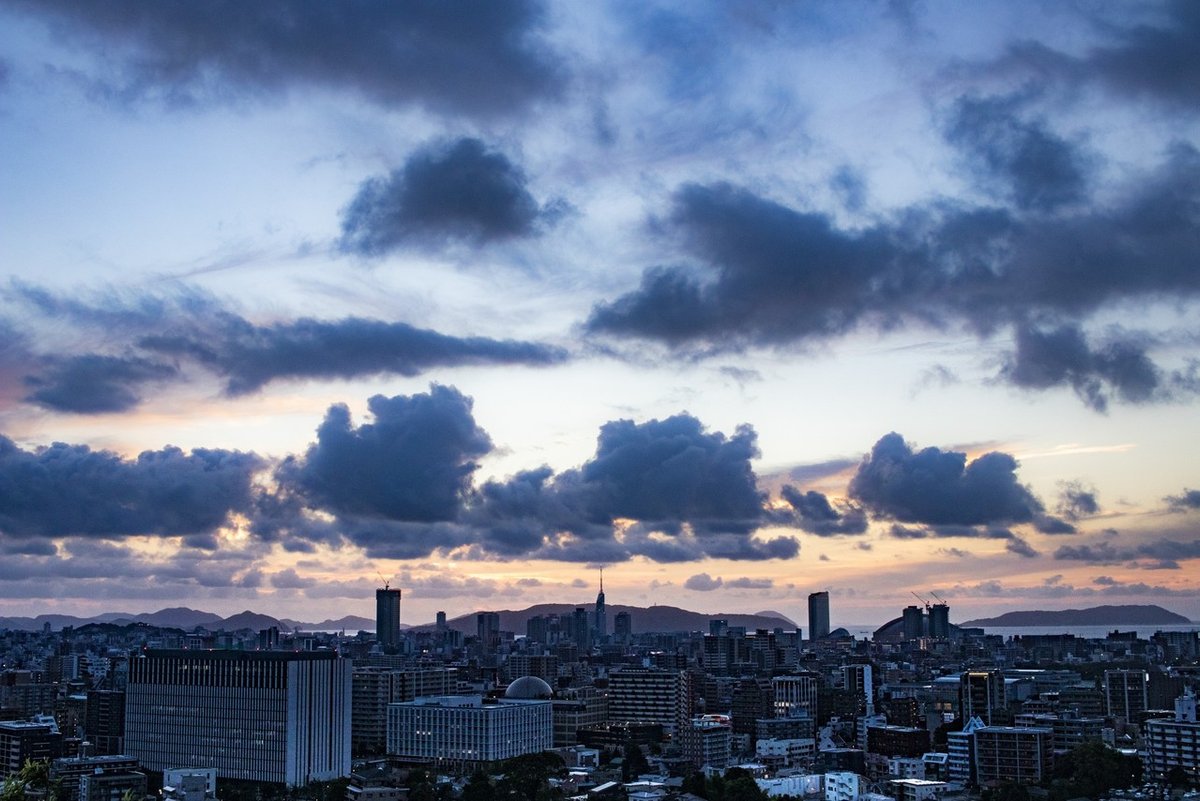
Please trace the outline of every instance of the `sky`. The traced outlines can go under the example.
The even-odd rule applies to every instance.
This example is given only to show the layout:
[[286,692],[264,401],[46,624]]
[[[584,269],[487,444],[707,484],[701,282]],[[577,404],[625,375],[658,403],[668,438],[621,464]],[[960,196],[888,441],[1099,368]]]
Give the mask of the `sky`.
[[828,589],[833,625],[881,623],[933,593],[950,603],[952,622],[1013,610],[1154,603],[1200,620],[1200,316],[1200,4],[1180,2],[395,2],[289,3],[0,0],[0,615],[150,611],[179,604],[229,615],[244,609],[313,622],[346,614],[373,615],[373,590],[384,580],[404,591],[404,623],[544,602],[589,603],[602,567],[609,604],[669,604],[710,613],[774,610],[806,625],[806,595]]

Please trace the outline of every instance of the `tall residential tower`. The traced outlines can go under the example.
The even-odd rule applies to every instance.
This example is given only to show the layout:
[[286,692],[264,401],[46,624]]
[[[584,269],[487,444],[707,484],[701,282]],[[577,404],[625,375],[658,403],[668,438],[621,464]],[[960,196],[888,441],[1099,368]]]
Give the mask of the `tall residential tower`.
[[376,590],[376,618],[377,642],[385,650],[398,648],[400,641],[400,623],[401,589],[392,589],[385,583],[384,587]]

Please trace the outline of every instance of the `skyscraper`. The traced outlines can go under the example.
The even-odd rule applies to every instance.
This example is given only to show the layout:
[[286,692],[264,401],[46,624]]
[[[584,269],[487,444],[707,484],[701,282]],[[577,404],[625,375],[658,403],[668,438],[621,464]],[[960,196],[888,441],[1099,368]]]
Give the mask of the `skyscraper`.
[[398,648],[400,641],[400,621],[401,589],[390,589],[386,583],[385,586],[376,590],[376,616],[377,641],[384,650]]
[[607,625],[606,604],[605,595],[603,587],[603,571],[601,568],[600,573],[600,584],[595,606],[594,621],[595,640],[602,641],[607,637]]
[[811,593],[808,597],[808,604],[810,641],[816,641],[828,636],[830,628],[829,594],[825,591]]
[[126,751],[149,770],[160,771],[181,765],[216,769],[219,778],[275,782],[295,786],[349,775],[351,745],[351,663],[332,652],[150,650],[131,660],[126,698]]
[[478,612],[477,617],[477,635],[481,652],[485,654],[494,654],[499,647],[500,637],[500,623],[499,612]]

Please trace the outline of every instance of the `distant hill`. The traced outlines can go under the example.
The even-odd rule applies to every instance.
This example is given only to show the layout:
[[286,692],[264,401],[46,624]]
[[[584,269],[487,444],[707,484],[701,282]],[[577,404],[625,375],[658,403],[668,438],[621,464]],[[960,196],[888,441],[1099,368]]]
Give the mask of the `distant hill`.
[[[779,613],[746,614],[742,613],[701,613],[670,606],[653,606],[648,608],[609,604],[607,608],[608,628],[612,632],[615,616],[622,611],[630,613],[632,633],[691,631],[709,631],[709,620],[726,619],[729,626],[743,626],[749,630],[782,628],[786,630],[796,630],[797,624]],[[594,604],[583,604],[539,604],[520,610],[487,610],[499,612],[501,630],[525,634],[527,619],[539,615],[553,616],[572,613],[580,605],[588,610],[589,620],[594,610]],[[476,612],[446,621],[448,626],[470,636],[477,633]],[[429,623],[413,628],[432,628],[433,624]]]
[[375,620],[353,615],[349,615],[336,619],[329,619],[316,623],[307,623],[284,618],[278,621],[289,629],[307,631],[338,631],[357,632],[361,630],[370,631],[375,631]]
[[996,617],[971,620],[958,625],[968,627],[1076,626],[1107,625],[1162,625],[1185,624],[1191,622],[1188,618],[1155,605],[1107,605],[1082,609],[1073,609],[1053,611],[1018,611],[1008,612]]

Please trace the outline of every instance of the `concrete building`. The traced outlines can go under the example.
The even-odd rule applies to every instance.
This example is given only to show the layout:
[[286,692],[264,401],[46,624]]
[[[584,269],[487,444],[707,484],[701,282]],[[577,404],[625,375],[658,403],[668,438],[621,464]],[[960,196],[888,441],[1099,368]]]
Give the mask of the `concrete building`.
[[695,767],[722,771],[732,763],[732,726],[728,717],[721,715],[706,715],[691,720],[681,733],[680,739],[683,754]]
[[1127,722],[1134,722],[1138,714],[1149,708],[1148,697],[1149,674],[1144,670],[1135,669],[1131,670],[1106,670],[1104,674],[1104,696],[1105,714],[1111,717],[1119,718]]
[[945,782],[914,778],[901,778],[888,781],[891,796],[898,801],[935,801],[956,787]]
[[1173,719],[1150,719],[1144,725],[1145,770],[1147,778],[1164,781],[1173,768],[1178,767],[1188,776],[1193,785],[1200,785],[1200,723],[1197,718],[1197,707],[1195,695],[1184,695],[1177,699],[1175,705],[1175,715]]
[[63,738],[55,726],[48,723],[42,723],[15,721],[2,721],[0,725],[0,780],[18,772],[27,760],[38,761],[57,759],[61,754]]
[[948,780],[965,785],[974,785],[976,781],[975,742],[975,733],[985,725],[981,718],[975,717],[967,720],[960,731],[947,733],[947,749],[946,772]]
[[1003,722],[1008,709],[1005,694],[1004,674],[998,670],[990,671],[968,671],[961,674],[959,681],[959,718],[964,721],[977,716],[987,725],[997,725]]
[[84,719],[84,729],[87,739],[92,745],[91,754],[122,754],[124,749],[125,696],[123,692],[115,690],[91,690],[87,692]]
[[163,771],[163,779],[162,794],[164,801],[212,801],[216,796],[216,770],[209,768],[174,768]]
[[1048,728],[1053,732],[1053,748],[1056,753],[1065,753],[1088,741],[1102,741],[1105,719],[1101,717],[1083,717],[1073,712],[1062,712],[1057,714],[1024,714],[1016,716],[1014,723],[1018,726]]
[[77,801],[80,797],[80,778],[85,775],[108,772],[124,773],[135,770],[139,767],[138,760],[130,755],[102,755],[85,757],[67,757],[55,759],[50,763],[49,774],[51,781],[58,782],[62,801]]
[[811,593],[808,597],[808,609],[810,640],[814,642],[822,639],[828,636],[830,632],[830,614],[829,593],[825,591]]
[[825,774],[825,801],[857,801],[862,793],[866,791],[868,783],[865,777],[852,772],[830,772]]
[[691,703],[690,676],[684,671],[647,668],[632,668],[624,667],[609,674],[609,720],[615,722],[647,722],[660,724],[668,735],[681,730],[692,717]]
[[594,687],[586,686],[559,691],[553,699],[554,747],[559,748],[574,746],[579,743],[579,732],[582,728],[603,724],[608,721],[608,698]]
[[149,770],[162,771],[182,765],[215,769],[219,778],[274,782],[295,786],[349,775],[351,743],[351,663],[330,652],[238,651],[192,651],[150,650],[130,661],[126,701],[126,749]]
[[107,771],[82,775],[79,779],[78,801],[121,801],[127,793],[132,793],[134,798],[143,798],[146,794],[148,783],[146,774],[138,770]]
[[1052,733],[1050,729],[1033,727],[985,726],[975,731],[975,749],[976,783],[982,787],[994,787],[1006,782],[1031,785],[1037,784],[1050,775],[1052,764]]
[[376,590],[376,640],[385,651],[393,651],[399,647],[401,634],[400,624],[401,616],[401,589],[392,589],[387,585]]
[[789,717],[804,713],[813,718],[817,718],[818,708],[818,693],[820,686],[820,678],[815,674],[806,672],[782,676],[776,676],[771,679],[774,698],[775,717]]
[[553,747],[553,714],[550,700],[506,698],[493,700],[474,695],[430,697],[390,704],[388,710],[388,754],[402,758],[429,760],[444,768],[466,771],[518,756],[548,750]]

